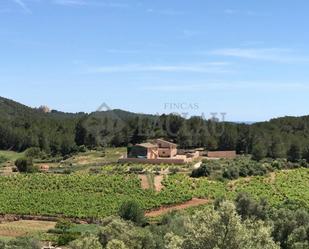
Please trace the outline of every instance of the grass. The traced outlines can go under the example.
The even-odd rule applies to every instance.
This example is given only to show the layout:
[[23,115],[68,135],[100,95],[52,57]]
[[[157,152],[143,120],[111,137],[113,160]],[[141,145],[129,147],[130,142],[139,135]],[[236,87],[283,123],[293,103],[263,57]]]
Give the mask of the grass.
[[99,232],[100,228],[100,226],[95,224],[74,224],[74,225],[69,231],[73,233],[78,233],[83,234],[87,233],[96,234]]
[[102,165],[112,164],[116,164],[119,158],[126,152],[126,148],[122,147],[123,148],[105,148],[105,152],[96,150],[91,150],[86,152],[80,153],[71,157],[66,160],[59,163],[45,163],[49,165],[53,172],[58,172],[60,173],[66,170],[74,172],[89,172],[90,169],[101,169]]
[[16,238],[14,237],[4,236],[0,236],[0,241],[3,242],[7,243],[8,242]]
[[24,153],[20,153],[12,151],[6,151],[0,150],[0,158],[1,156],[7,159],[7,161],[14,161],[19,158],[24,156]]
[[37,233],[43,232],[47,232],[49,229],[53,229],[54,228],[56,223],[55,222],[37,221],[23,220],[19,220],[21,221],[8,222],[0,224],[0,238],[9,238],[7,239],[28,235],[33,235]]

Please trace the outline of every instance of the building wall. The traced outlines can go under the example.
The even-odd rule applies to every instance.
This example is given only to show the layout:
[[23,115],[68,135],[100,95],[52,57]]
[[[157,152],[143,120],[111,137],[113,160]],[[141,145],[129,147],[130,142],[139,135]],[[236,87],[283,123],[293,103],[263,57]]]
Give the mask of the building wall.
[[178,151],[177,152],[177,147],[172,147],[171,150],[171,156],[174,157],[177,155]]
[[162,157],[175,157],[177,154],[177,145],[172,144],[168,142],[160,140],[158,140],[156,141],[159,148],[159,156]]
[[207,154],[208,157],[211,158],[224,158],[231,159],[236,158],[237,154],[236,155],[236,151],[209,151]]
[[147,151],[147,159],[156,159],[158,156],[158,149],[156,148],[148,148]]
[[166,158],[152,159],[134,158],[123,158],[118,160],[119,163],[137,163],[154,164],[162,164],[160,163],[169,164],[185,164],[186,162],[185,160],[181,159],[170,159]]
[[159,151],[159,157],[171,157],[171,149],[169,148],[159,148],[158,153]]

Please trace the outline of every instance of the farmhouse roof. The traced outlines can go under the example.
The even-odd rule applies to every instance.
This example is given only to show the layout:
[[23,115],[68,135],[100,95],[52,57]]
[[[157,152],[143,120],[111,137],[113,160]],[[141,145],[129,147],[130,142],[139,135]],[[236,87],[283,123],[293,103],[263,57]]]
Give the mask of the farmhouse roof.
[[149,142],[145,143],[137,144],[137,146],[139,146],[147,148],[154,148],[159,147],[157,145]]
[[175,143],[173,143],[169,141],[167,141],[163,139],[157,139],[157,141],[159,141],[167,143],[172,145],[176,145],[177,147],[177,144]]

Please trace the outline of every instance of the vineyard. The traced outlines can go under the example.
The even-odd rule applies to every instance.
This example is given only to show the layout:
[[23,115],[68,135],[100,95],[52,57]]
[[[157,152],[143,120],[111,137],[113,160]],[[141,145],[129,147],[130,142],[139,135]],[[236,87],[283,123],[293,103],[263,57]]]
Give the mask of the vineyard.
[[104,217],[115,213],[122,202],[129,199],[133,199],[139,202],[144,209],[150,209],[170,204],[181,203],[185,201],[190,200],[193,196],[213,198],[225,193],[224,184],[217,182],[211,183],[206,180],[200,181],[194,181],[187,177],[182,175],[178,175],[167,177],[164,181],[165,188],[159,192],[149,189],[144,191],[140,185],[140,181],[137,176],[133,175],[128,176],[118,175],[90,175],[86,174],[74,175],[57,175],[36,174],[32,175],[17,175],[0,178],[0,213],[43,215],[63,215],[69,217],[76,217],[80,218],[93,217]]
[[122,202],[126,200],[134,199],[146,210],[157,208],[166,205],[170,205],[184,202],[194,198],[203,198],[214,199],[219,197],[234,198],[238,192],[247,192],[257,198],[266,197],[271,205],[279,205],[285,201],[289,201],[302,204],[309,207],[309,169],[299,169],[288,171],[280,171],[276,173],[273,180],[270,176],[264,177],[241,178],[234,183],[232,188],[230,182],[210,181],[205,178],[194,179],[182,174],[171,175],[164,178],[163,183],[164,187],[159,193],[151,189],[142,189],[139,178],[135,175],[106,175],[102,174],[92,175],[86,174],[56,175],[50,174],[16,175],[0,178],[0,214],[19,214],[46,215],[50,216],[61,215],[68,217],[86,218],[87,217],[104,217],[110,215],[115,214]]

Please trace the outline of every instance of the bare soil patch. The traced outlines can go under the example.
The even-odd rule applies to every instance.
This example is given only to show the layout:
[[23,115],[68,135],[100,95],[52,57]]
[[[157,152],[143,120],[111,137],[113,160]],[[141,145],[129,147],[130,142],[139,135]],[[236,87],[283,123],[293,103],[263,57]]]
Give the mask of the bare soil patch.
[[207,204],[210,202],[208,199],[203,199],[193,198],[192,200],[185,202],[181,204],[171,206],[163,207],[162,207],[158,209],[146,212],[145,215],[147,217],[156,217],[161,216],[168,213],[172,211],[179,210],[188,209],[186,208],[194,207]]
[[1,223],[0,226],[0,236],[9,237],[16,237],[23,236],[37,232],[45,232],[49,230],[55,228],[56,222],[43,221],[29,220],[22,220],[18,221]]
[[164,176],[162,175],[158,175],[160,176],[155,176],[154,179],[155,190],[158,192],[160,192],[164,187],[162,183],[162,182],[164,178]]
[[142,189],[149,189],[150,187],[148,180],[148,179],[147,175],[140,175],[138,176],[141,181],[141,185]]

